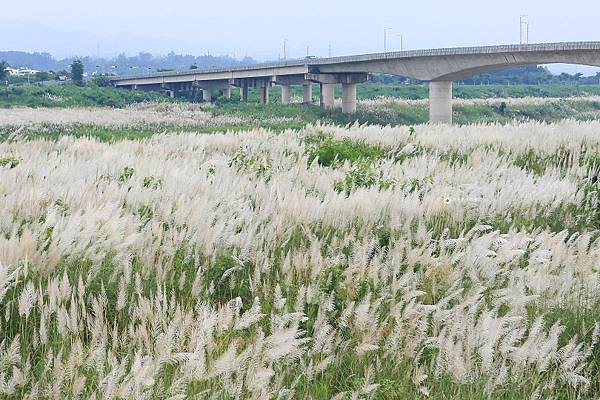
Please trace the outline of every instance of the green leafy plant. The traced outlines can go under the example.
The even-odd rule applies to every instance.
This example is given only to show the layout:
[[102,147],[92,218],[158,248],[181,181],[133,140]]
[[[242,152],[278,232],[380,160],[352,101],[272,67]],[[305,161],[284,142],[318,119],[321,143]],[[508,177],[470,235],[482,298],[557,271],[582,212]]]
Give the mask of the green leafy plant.
[[15,168],[20,162],[19,160],[13,157],[3,157],[5,158],[0,158],[0,167],[2,167]]
[[118,181],[123,183],[131,179],[134,174],[135,171],[133,167],[127,166],[125,167],[124,167],[121,173],[118,178]]
[[365,160],[362,160],[354,164],[343,179],[337,180],[334,183],[334,189],[339,193],[344,193],[348,195],[357,188],[370,188],[374,186],[378,187],[379,190],[387,190],[393,188],[396,184],[395,180],[390,178],[385,178],[383,172],[375,169],[369,161]]
[[340,140],[335,139],[330,135],[323,133],[305,139],[305,143],[308,147],[307,150],[309,157],[309,164],[318,158],[318,163],[323,166],[331,166],[348,161],[352,163],[362,160],[374,160],[385,157],[388,151],[381,147],[370,144],[364,141],[355,141],[348,138]]

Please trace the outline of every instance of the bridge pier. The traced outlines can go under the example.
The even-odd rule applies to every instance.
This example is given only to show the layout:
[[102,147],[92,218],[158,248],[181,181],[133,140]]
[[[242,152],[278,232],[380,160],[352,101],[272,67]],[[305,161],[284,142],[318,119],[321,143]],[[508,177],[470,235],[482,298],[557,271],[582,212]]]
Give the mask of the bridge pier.
[[203,97],[203,101],[209,103],[211,102],[212,98],[212,93],[211,89],[205,88],[203,88],[202,91]]
[[281,88],[281,104],[290,104],[291,100],[291,96],[290,85],[282,85]]
[[268,104],[269,102],[269,90],[270,86],[269,83],[267,83],[265,84],[260,89],[260,100],[261,104]]
[[451,125],[453,121],[452,108],[452,81],[429,81],[429,95],[430,117],[430,123],[435,124],[447,124]]
[[357,105],[356,98],[356,84],[369,80],[369,75],[366,73],[344,73],[328,74],[316,73],[314,74],[307,74],[306,78],[310,80],[321,84],[321,107],[328,109],[333,109],[334,105],[334,93],[336,84],[341,83],[343,88],[342,103],[342,113],[351,114],[356,112]]
[[308,82],[303,84],[303,103],[306,104],[312,104],[312,82]]
[[226,88],[222,89],[222,94],[224,98],[229,99],[231,98],[231,87],[228,85]]
[[357,108],[356,87],[356,83],[343,83],[342,86],[343,93],[342,94],[342,112],[345,114],[351,114],[355,113]]
[[246,102],[248,102],[248,84],[247,82],[243,82],[241,87],[240,88],[240,95],[241,101]]
[[320,83],[320,90],[321,94],[320,97],[320,104],[321,108],[328,110],[334,110],[335,94],[335,89],[336,85],[332,83]]

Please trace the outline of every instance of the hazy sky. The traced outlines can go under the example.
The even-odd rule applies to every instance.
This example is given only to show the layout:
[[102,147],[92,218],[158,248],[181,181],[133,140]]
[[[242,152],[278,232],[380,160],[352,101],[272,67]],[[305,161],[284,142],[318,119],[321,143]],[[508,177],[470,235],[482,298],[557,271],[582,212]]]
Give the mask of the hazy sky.
[[389,49],[399,49],[400,43],[399,33],[404,35],[405,49],[514,43],[519,42],[519,14],[528,14],[530,21],[530,42],[585,40],[600,40],[598,21],[600,2],[596,0],[572,0],[568,2],[553,0],[512,0],[496,1],[474,0],[394,0],[346,1],[308,0],[301,1],[271,0],[242,1],[238,0],[103,0],[94,2],[77,0],[28,0],[27,2],[3,1],[0,16],[0,50],[48,51],[58,56],[96,54],[99,45],[101,55],[113,55],[123,51],[132,54],[140,51],[202,54],[210,50],[212,54],[234,54],[239,58],[246,55],[259,59],[275,59],[283,53],[283,38],[288,39],[289,54],[298,57],[305,55],[307,44],[312,55],[327,56],[329,44],[334,55],[381,51],[383,46],[383,27],[389,27]]

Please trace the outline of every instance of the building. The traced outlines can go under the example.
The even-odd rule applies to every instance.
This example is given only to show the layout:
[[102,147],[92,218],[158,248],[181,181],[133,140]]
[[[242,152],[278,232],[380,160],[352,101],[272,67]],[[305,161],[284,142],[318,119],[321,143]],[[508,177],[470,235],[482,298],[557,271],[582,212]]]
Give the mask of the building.
[[19,68],[17,69],[13,68],[8,68],[7,70],[10,76],[20,76],[35,75],[35,74],[40,72],[40,71],[32,69],[26,68]]

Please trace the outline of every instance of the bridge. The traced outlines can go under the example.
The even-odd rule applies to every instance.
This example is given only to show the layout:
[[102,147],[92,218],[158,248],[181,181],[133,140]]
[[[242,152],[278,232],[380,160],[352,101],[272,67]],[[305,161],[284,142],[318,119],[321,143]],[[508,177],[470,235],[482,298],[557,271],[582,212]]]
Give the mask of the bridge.
[[342,112],[350,114],[356,112],[356,84],[367,81],[371,73],[391,74],[429,82],[430,123],[452,124],[452,81],[500,69],[529,65],[561,63],[600,66],[600,42],[564,42],[538,44],[451,48],[406,51],[324,58],[308,58],[301,60],[259,64],[235,67],[203,69],[111,77],[114,86],[143,90],[159,90],[168,92],[173,98],[184,90],[196,95],[201,89],[204,101],[211,102],[213,91],[219,90],[226,97],[231,97],[231,87],[239,88],[241,99],[247,102],[249,87],[260,89],[262,103],[269,103],[269,88],[273,85],[281,85],[281,103],[290,104],[290,85],[303,85],[303,103],[312,103],[312,84],[320,84],[320,106],[327,109],[334,109],[335,85],[342,84]]

